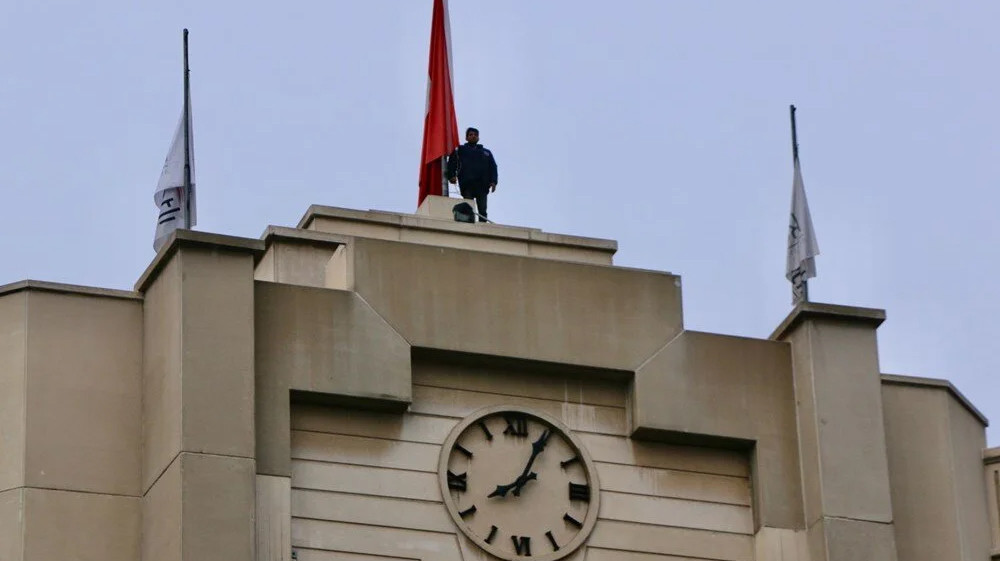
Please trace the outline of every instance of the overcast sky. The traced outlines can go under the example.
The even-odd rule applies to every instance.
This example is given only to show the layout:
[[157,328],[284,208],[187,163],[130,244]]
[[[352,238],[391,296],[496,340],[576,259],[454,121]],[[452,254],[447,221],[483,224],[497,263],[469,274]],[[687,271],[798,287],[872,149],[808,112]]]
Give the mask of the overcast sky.
[[[810,290],[813,301],[887,309],[888,318],[878,332],[882,372],[949,379],[990,418],[1000,423],[999,297],[991,282],[998,276],[997,168],[1000,147],[998,1],[715,2],[522,0],[451,0],[451,21],[456,101],[460,127],[475,125],[499,162],[500,186],[490,200],[490,217],[501,223],[618,240],[617,265],[678,272],[683,278],[685,324],[690,329],[766,338],[791,309],[789,285],[783,275],[792,176],[788,104],[797,104],[802,167],[821,252]],[[200,230],[257,238],[268,224],[294,226],[310,204],[414,212],[426,86],[431,0],[176,2],[9,0],[0,4],[0,157],[4,202],[0,207],[0,284],[27,278],[128,289],[150,261],[156,211],[151,197],[181,109],[181,29],[190,28]],[[1000,444],[1000,428],[989,431],[990,444]]]

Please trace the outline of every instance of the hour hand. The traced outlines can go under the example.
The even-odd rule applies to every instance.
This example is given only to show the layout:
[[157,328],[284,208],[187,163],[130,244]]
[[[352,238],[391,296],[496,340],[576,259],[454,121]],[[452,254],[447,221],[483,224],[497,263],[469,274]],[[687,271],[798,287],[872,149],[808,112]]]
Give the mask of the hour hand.
[[537,475],[535,472],[531,472],[528,474],[518,479],[517,484],[512,493],[515,496],[519,496],[522,488],[529,480],[537,479]]
[[510,490],[517,486],[517,481],[511,484],[503,485],[497,485],[496,489],[488,495],[488,498],[497,497],[505,497]]
[[537,473],[532,472],[525,475],[521,475],[512,483],[504,485],[497,485],[496,489],[489,494],[487,498],[498,497],[505,497],[513,489],[513,496],[519,496],[520,490],[527,481],[537,478]]

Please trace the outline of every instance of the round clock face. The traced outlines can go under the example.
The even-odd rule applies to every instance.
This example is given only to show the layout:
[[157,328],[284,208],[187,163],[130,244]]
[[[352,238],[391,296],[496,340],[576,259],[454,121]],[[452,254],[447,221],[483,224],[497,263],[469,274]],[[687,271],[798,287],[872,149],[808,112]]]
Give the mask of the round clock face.
[[509,561],[528,556],[537,561],[549,561],[562,558],[575,550],[583,543],[595,524],[599,505],[599,491],[597,475],[592,461],[577,438],[558,421],[546,415],[521,407],[501,406],[481,410],[464,419],[450,434],[443,447],[439,467],[439,479],[446,506],[456,524],[477,545],[493,555]]

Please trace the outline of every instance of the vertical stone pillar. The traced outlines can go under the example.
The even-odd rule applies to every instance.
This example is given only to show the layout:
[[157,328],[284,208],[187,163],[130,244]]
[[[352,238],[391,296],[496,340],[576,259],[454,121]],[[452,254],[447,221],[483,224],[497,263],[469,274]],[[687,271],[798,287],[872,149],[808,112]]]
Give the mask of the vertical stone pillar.
[[985,466],[987,497],[991,535],[991,559],[1000,559],[1000,448],[996,447],[985,450],[983,454]]
[[803,303],[796,307],[770,338],[791,343],[808,548],[811,561],[854,561],[862,559],[897,561],[882,406],[880,373],[875,331],[884,319],[884,311],[880,310],[811,303]]
[[262,241],[186,231],[179,231],[169,247],[158,256],[136,286],[144,294],[143,435],[142,474],[143,496],[143,561],[216,561],[220,559],[254,559],[255,541],[254,328],[254,255],[263,251]]
[[0,287],[0,561],[42,561],[52,559],[100,559],[108,561],[134,560],[139,556],[140,526],[139,484],[141,331],[142,301],[135,293],[34,281],[24,281]]

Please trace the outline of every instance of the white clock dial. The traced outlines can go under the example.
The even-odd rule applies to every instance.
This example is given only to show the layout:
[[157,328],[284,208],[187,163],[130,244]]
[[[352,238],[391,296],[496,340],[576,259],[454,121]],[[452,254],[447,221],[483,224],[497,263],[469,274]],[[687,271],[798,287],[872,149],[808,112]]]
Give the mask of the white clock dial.
[[451,433],[443,446],[439,469],[439,479],[446,506],[461,531],[490,554],[509,561],[531,556],[536,561],[553,561],[571,553],[583,543],[596,522],[600,496],[597,475],[592,461],[579,440],[560,422],[544,414],[520,407],[500,406],[481,410],[464,419]]

